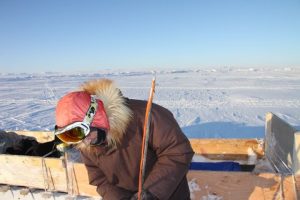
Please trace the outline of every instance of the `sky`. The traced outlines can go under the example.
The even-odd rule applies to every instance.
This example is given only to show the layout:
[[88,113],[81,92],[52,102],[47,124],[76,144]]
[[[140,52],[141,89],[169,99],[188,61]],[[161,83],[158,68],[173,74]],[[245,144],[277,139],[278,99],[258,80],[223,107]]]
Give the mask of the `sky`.
[[82,1],[74,0],[48,0],[43,1],[0,0],[0,73],[13,72],[87,71],[91,70],[95,71],[105,69],[192,68],[229,66],[234,67],[300,67],[300,0],[286,0],[282,1],[272,0],[238,0],[151,0],[147,1],[113,0]]

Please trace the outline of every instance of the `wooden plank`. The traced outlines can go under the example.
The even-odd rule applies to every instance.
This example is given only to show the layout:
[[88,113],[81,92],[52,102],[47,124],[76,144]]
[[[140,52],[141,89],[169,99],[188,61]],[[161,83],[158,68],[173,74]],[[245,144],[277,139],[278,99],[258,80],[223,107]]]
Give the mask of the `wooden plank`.
[[[218,138],[206,139],[202,139],[190,139],[192,147],[196,154],[201,155],[209,159],[214,160],[248,160],[250,155],[251,157],[254,154],[259,158],[263,157],[264,153],[264,145],[262,140],[252,139],[222,139]],[[53,133],[45,131],[16,131],[17,134],[25,135],[27,136],[36,137],[38,142],[45,142],[53,140]]]
[[31,137],[35,137],[38,142],[42,143],[47,142],[55,139],[54,138],[53,132],[45,131],[12,131],[10,132],[14,132],[20,135],[28,136]]
[[295,175],[294,179],[295,177],[295,184],[297,197],[299,197],[300,199],[300,175]]
[[237,200],[246,199],[253,200],[268,199],[273,200],[280,199],[296,200],[295,188],[292,176],[281,177],[280,175],[267,173],[256,175],[246,172],[213,172],[209,171],[205,172],[193,171],[189,171],[188,176],[190,188],[192,199],[208,199]]
[[[283,195],[284,199],[296,199],[295,189],[292,175],[281,178],[281,176],[276,174],[265,173],[257,175],[246,172],[222,172],[200,171],[189,171],[188,175],[189,183],[191,187],[191,194],[197,199],[207,198],[211,195],[219,196],[222,200],[229,199],[251,199],[255,200],[260,199],[280,199]],[[44,189],[45,184],[44,179],[42,163],[42,159],[38,157],[0,155],[0,160],[1,164],[0,169],[0,184],[18,185]],[[87,172],[85,166],[81,163],[74,163],[71,169],[71,180],[67,182],[66,170],[64,162],[59,159],[47,158],[45,160],[46,166],[49,171],[46,180],[50,190],[67,192],[72,190],[72,194],[77,194],[87,196],[98,196],[95,186],[89,186]],[[66,168],[70,169],[70,165],[68,163]]]
[[[5,155],[0,155],[0,183],[4,184],[20,186],[25,186],[31,188],[47,189],[51,191],[71,192],[72,194],[81,195],[94,196],[98,196],[97,192],[95,187],[88,184],[88,177],[86,169],[83,163],[74,163],[72,169],[69,163],[66,164],[64,160],[53,158],[45,158],[44,161],[45,161],[43,166],[43,159],[40,157],[27,156]],[[66,167],[70,173],[68,177]]]
[[249,159],[249,156],[253,156],[255,154],[258,158],[262,158],[264,154],[264,148],[263,141],[254,139],[221,139],[190,139],[191,144],[193,149],[195,153],[206,157],[213,160],[245,160]]
[[40,188],[44,189],[45,187],[51,190],[66,191],[66,173],[63,167],[63,161],[59,159],[49,158],[45,159],[45,167],[43,167],[43,159],[40,157],[27,156],[5,155],[0,155],[0,183],[12,185],[26,186],[36,188]]
[[[74,163],[74,171],[75,177],[77,181],[78,189],[78,194],[84,195],[87,196],[98,196],[98,194],[95,186],[89,185],[88,176],[87,171],[84,165],[80,163],[76,163],[75,165]],[[81,173],[78,173],[79,172]]]

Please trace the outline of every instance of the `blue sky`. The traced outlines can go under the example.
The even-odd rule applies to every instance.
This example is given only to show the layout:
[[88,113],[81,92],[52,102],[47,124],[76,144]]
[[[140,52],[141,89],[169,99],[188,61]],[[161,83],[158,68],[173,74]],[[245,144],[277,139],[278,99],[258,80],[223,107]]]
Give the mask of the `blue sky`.
[[135,69],[157,67],[155,68],[190,67],[194,68],[227,66],[240,67],[300,67],[300,1],[253,0],[249,1],[243,0],[238,1],[228,0],[188,0],[184,1],[170,0],[129,1],[119,0],[94,1],[60,0],[44,1],[0,0],[0,72],[31,72],[54,71],[85,71],[112,68],[128,68]]

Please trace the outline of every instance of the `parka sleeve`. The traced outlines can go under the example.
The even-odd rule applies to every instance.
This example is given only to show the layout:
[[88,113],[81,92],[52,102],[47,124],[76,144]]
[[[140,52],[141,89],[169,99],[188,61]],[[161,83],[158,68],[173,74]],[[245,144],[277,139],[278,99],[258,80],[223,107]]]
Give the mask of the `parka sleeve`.
[[151,141],[149,145],[155,152],[157,156],[157,160],[146,179],[144,184],[144,188],[148,190],[160,200],[165,200],[169,199],[180,183],[186,175],[188,171],[190,163],[194,154],[189,141],[185,135],[184,135],[175,119],[171,113],[167,120],[159,118],[160,119],[154,119],[151,126],[152,130],[152,137]]
[[105,200],[127,200],[133,195],[132,192],[128,191],[124,189],[113,185],[108,182],[105,175],[103,173],[99,167],[98,167],[82,152],[81,153],[81,158],[85,165],[87,169],[89,180],[90,185],[98,186],[97,187],[97,191],[100,196]]

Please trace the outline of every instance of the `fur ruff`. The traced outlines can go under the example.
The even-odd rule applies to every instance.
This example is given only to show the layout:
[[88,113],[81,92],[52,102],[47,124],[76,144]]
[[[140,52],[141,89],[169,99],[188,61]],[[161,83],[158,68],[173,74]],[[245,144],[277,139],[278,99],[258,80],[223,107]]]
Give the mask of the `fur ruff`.
[[[129,123],[132,118],[132,112],[126,104],[125,100],[121,92],[115,85],[113,81],[108,79],[101,79],[89,81],[85,83],[81,86],[81,90],[89,93],[92,95],[94,95],[103,102],[107,117],[109,122],[110,128],[108,131],[107,137],[108,147],[111,148],[116,148],[116,145],[120,143],[124,135],[126,130]],[[87,149],[88,147],[82,142],[79,146],[81,149],[83,144]]]

